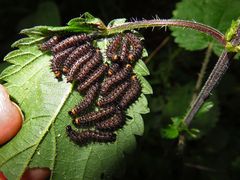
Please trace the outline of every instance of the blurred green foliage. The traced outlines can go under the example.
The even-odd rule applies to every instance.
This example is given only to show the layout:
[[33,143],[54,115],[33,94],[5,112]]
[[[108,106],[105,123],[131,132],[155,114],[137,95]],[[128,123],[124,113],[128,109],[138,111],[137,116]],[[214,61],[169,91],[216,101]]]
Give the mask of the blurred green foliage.
[[[170,36],[170,31],[148,29],[141,31],[145,38],[145,46],[148,50],[150,55],[157,48],[164,39],[170,37],[168,42],[147,64],[150,71],[151,75],[148,79],[153,86],[154,94],[149,97],[150,107],[151,113],[144,116],[145,122],[145,131],[144,136],[137,138],[138,146],[134,153],[127,155],[127,159],[125,162],[125,169],[119,170],[124,172],[124,177],[120,177],[116,175],[115,179],[172,179],[176,180],[187,179],[193,179],[198,180],[205,179],[214,180],[239,179],[240,161],[240,145],[239,141],[240,137],[240,123],[239,119],[240,115],[239,107],[240,99],[240,65],[238,61],[233,61],[229,70],[215,91],[210,100],[214,105],[211,110],[213,114],[206,118],[203,118],[207,125],[207,131],[197,139],[191,139],[187,141],[183,155],[179,153],[177,147],[177,140],[173,140],[163,139],[160,132],[162,128],[166,128],[171,122],[171,118],[175,116],[182,116],[186,111],[186,107],[188,106],[201,65],[204,58],[205,49],[193,52],[186,51],[174,43],[174,38]],[[65,25],[68,20],[74,17],[78,17],[82,13],[87,11],[103,20],[106,24],[111,20],[117,18],[144,18],[149,19],[157,14],[161,18],[171,18],[174,9],[179,0],[167,1],[160,1],[154,0],[133,2],[122,0],[89,1],[85,0],[81,1],[73,0],[64,1],[64,0],[53,1],[39,0],[34,1],[28,0],[0,0],[0,13],[1,17],[0,26],[0,54],[1,60],[10,50],[10,45],[19,38],[18,33],[20,29],[30,27],[37,25]],[[217,56],[213,55],[210,60],[206,75],[208,75],[217,59]],[[205,129],[206,127],[198,125],[198,116],[193,121],[192,128]],[[7,64],[1,63],[0,70]],[[202,9],[205,9],[203,2]],[[221,12],[225,13],[224,8]]]

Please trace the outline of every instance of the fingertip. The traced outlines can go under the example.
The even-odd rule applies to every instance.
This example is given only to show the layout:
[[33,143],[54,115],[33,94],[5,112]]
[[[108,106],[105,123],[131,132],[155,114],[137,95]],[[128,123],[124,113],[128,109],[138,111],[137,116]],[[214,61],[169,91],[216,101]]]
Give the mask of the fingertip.
[[14,103],[10,100],[9,95],[5,87],[1,85],[0,86],[0,125],[1,123],[0,130],[0,145],[2,145],[9,141],[10,140],[18,133],[22,126],[23,120],[23,115],[19,107]]
[[0,173],[0,180],[7,180],[7,178],[1,170]]
[[23,175],[22,176],[21,180],[46,180],[50,179],[51,174],[51,170],[49,168],[45,167],[43,168],[30,168],[26,169]]

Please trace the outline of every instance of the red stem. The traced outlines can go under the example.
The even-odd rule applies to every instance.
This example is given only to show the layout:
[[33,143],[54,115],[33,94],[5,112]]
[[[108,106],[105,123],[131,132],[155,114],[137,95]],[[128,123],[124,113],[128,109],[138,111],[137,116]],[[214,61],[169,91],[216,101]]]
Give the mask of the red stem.
[[130,22],[124,23],[124,24],[108,28],[107,31],[108,34],[118,33],[119,32],[132,29],[146,28],[153,27],[157,27],[172,26],[188,28],[196,30],[207,34],[213,37],[217,40],[223,45],[225,46],[226,42],[224,34],[221,33],[221,32],[214,28],[204,24],[191,21],[184,20],[168,19],[156,19],[154,20],[146,20]]

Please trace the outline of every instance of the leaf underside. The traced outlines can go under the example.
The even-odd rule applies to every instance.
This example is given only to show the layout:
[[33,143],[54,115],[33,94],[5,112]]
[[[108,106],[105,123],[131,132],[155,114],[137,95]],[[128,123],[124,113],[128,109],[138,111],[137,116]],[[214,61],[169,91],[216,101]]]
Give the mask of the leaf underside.
[[[143,76],[149,75],[149,72],[142,60],[139,60],[134,69],[141,82],[143,88],[141,96],[138,99],[127,111],[128,120],[126,125],[121,129],[117,131],[117,142],[105,144],[95,143],[81,147],[71,142],[66,135],[65,130],[66,126],[71,124],[71,118],[67,112],[82,99],[82,96],[74,90],[72,84],[66,83],[66,79],[59,81],[55,78],[49,67],[51,54],[47,52],[41,52],[38,48],[38,44],[42,42],[47,35],[63,32],[88,32],[99,31],[103,26],[101,21],[87,13],[84,17],[76,18],[70,21],[67,27],[58,27],[40,26],[21,31],[28,36],[16,42],[12,46],[18,48],[7,55],[4,60],[12,64],[2,72],[0,79],[5,82],[5,84],[11,96],[17,103],[24,113],[25,117],[23,127],[14,139],[0,148],[0,168],[9,179],[19,179],[27,167],[49,167],[52,171],[52,179],[92,179],[109,178],[112,174],[123,162],[124,153],[130,153],[134,148],[136,144],[135,135],[142,135],[144,130],[143,120],[141,115],[149,112],[147,100],[144,94],[152,94],[152,88]],[[110,38],[104,38],[97,42],[98,47],[102,50],[105,48]]]

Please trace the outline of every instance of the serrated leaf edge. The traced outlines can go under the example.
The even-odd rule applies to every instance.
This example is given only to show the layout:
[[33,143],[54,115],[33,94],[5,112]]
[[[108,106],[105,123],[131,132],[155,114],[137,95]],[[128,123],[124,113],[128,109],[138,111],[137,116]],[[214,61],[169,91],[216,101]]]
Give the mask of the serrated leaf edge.
[[[27,168],[27,166],[30,162],[33,156],[36,151],[36,150],[39,146],[41,142],[44,138],[46,135],[46,134],[49,130],[51,126],[55,121],[56,120],[59,113],[69,97],[73,89],[73,85],[71,85],[69,89],[63,98],[62,102],[60,103],[59,104],[59,105],[55,113],[54,113],[52,118],[50,119],[49,123],[50,124],[46,126],[44,134],[43,132],[41,137],[40,135],[38,142],[37,140],[36,143],[33,144],[22,151],[15,154],[9,158],[2,162],[2,164],[0,166],[3,166],[5,164],[11,159],[15,157],[28,149],[33,147],[36,146],[35,150],[34,150],[29,159],[29,160],[25,161],[27,162],[26,166]],[[24,171],[23,171],[21,175],[22,175]],[[54,163],[55,165],[55,161],[54,160]],[[17,178],[20,179],[20,178],[21,177]],[[53,159],[55,160],[55,158]]]
[[[46,53],[42,53],[36,56],[35,54],[27,53],[23,54],[25,55],[30,54],[34,56],[34,58],[32,59],[27,63],[22,66],[20,66],[20,68],[15,71],[10,74],[4,75],[5,76],[0,76],[0,80],[4,80],[4,79],[17,73],[20,71],[22,71],[20,70],[26,67],[24,66],[26,66],[34,62],[34,61],[42,56],[46,55]],[[8,58],[5,59],[3,60],[8,62]],[[9,58],[9,59],[19,56],[17,55],[16,56]],[[20,65],[14,64],[11,65],[19,66]],[[2,73],[0,75],[4,73],[4,71],[2,71]]]

